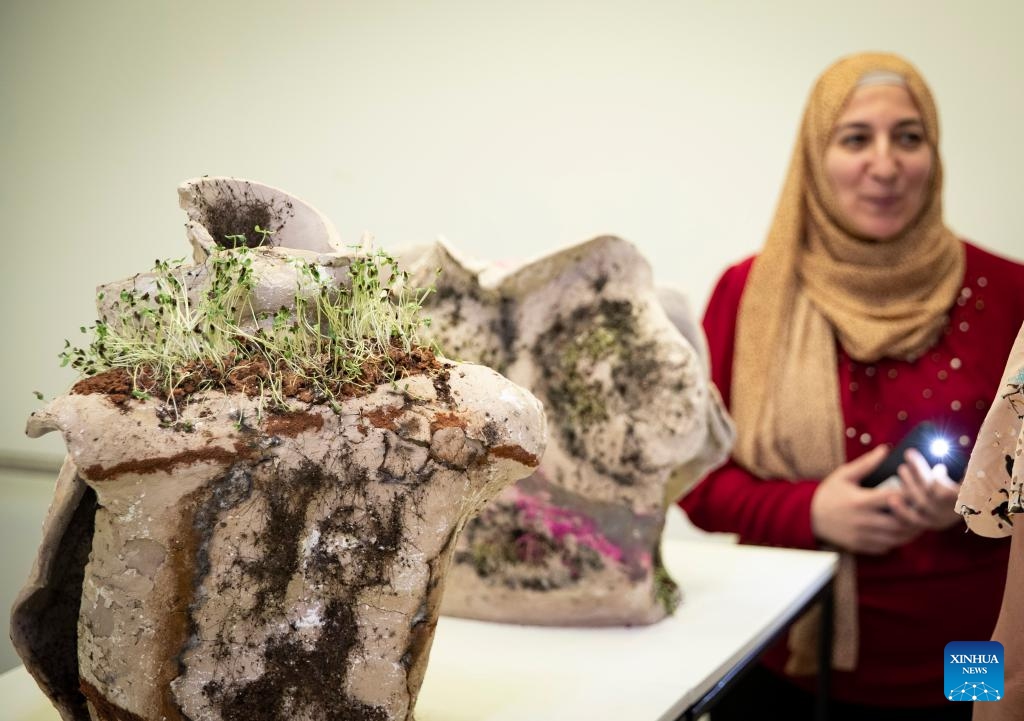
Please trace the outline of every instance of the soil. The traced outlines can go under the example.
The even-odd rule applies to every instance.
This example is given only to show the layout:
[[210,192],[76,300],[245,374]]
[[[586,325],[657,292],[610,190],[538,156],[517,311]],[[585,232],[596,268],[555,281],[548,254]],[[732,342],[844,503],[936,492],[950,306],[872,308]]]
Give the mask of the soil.
[[[192,526],[196,548],[202,549],[193,565],[190,584],[193,593],[209,580],[212,564],[205,550],[224,513],[236,508],[256,490],[268,501],[268,525],[262,534],[263,551],[254,558],[237,557],[232,563],[255,592],[252,606],[240,612],[240,619],[261,629],[285,617],[284,600],[289,584],[302,566],[306,579],[316,587],[344,588],[346,596],[325,604],[323,632],[312,648],[285,632],[267,639],[263,673],[254,680],[228,684],[217,678],[204,684],[203,693],[225,721],[258,721],[307,716],[304,712],[317,710],[316,717],[357,721],[387,721],[386,710],[362,702],[345,692],[351,653],[361,650],[356,613],[352,600],[364,589],[377,587],[388,590],[403,536],[402,517],[407,499],[400,495],[384,514],[375,508],[361,509],[361,504],[348,504],[317,524],[318,540],[306,562],[300,558],[296,543],[286,542],[305,522],[310,506],[325,487],[340,480],[308,462],[285,478],[253,475],[242,463],[220,479],[197,510]],[[338,535],[375,539],[352,557],[354,568],[343,568],[330,540]],[[225,658],[233,652],[228,640],[218,639]],[[351,584],[343,578],[351,572],[358,580]],[[195,637],[199,629],[193,625],[188,636]]]
[[[219,197],[212,202],[197,191],[194,196],[194,201],[202,216],[203,225],[208,229],[214,241],[221,247],[228,248],[244,246],[251,248],[273,243],[270,238],[255,231],[256,227],[275,233],[283,227],[287,219],[295,214],[290,201],[275,203],[256,196],[251,189],[237,190],[232,184],[217,182]],[[244,241],[238,242],[239,235],[244,237]]]
[[[105,394],[114,404],[123,405],[134,397],[150,397],[162,401],[179,403],[200,392],[211,389],[244,393],[252,398],[263,393],[272,374],[280,378],[283,395],[308,404],[327,403],[330,399],[305,376],[300,375],[285,367],[272,369],[265,360],[245,358],[233,354],[225,360],[223,370],[211,362],[193,363],[183,369],[182,380],[170,395],[166,394],[152,372],[144,369],[134,378],[129,370],[120,368],[108,370],[78,381],[70,391],[75,394]],[[447,386],[447,371],[430,347],[414,346],[407,352],[396,340],[389,349],[387,357],[365,363],[358,379],[332,383],[329,389],[337,401],[369,394],[377,385],[390,381],[388,373],[393,364],[396,380],[420,374],[435,376],[435,386],[441,385],[439,395]]]

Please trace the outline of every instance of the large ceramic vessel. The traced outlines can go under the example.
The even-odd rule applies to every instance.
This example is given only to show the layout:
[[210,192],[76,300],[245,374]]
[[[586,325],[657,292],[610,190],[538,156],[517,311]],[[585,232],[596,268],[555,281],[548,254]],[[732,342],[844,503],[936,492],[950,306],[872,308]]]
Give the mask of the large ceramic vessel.
[[[77,392],[57,398],[29,419],[29,435],[61,431],[68,449],[35,568],[12,613],[12,637],[27,666],[66,719],[104,721],[253,721],[261,719],[392,721],[411,719],[426,665],[449,563],[463,524],[506,485],[535,469],[543,452],[546,432],[542,406],[531,394],[486,367],[440,361],[437,366],[339,402],[333,409],[315,402],[295,403],[289,412],[268,413],[264,398],[242,392],[206,391],[188,400],[170,423],[166,405],[156,400]],[[182,188],[198,264],[190,276],[201,293],[209,234],[194,199],[257,196],[301,215],[315,212],[280,192],[243,181],[203,179]],[[346,260],[321,233],[298,252],[280,245],[262,250],[257,265],[256,299],[271,308],[297,283],[290,257],[296,252],[317,257],[326,270],[345,268]],[[104,317],[119,313],[109,292],[100,309]],[[152,279],[138,276],[110,288],[140,287]],[[277,223],[277,239],[288,237],[288,217]]]

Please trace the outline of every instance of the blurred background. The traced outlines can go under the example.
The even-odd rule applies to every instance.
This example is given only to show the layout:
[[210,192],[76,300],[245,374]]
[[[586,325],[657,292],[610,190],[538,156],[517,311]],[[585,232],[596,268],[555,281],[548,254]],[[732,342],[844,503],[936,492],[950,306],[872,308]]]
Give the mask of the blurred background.
[[[920,67],[934,90],[942,120],[946,218],[954,230],[1005,256],[1024,257],[1016,211],[1024,194],[1024,43],[1024,4],[1013,0],[862,0],[851,4],[801,0],[675,0],[504,2],[457,0],[348,2],[225,0],[220,2],[0,0],[0,212],[3,256],[0,307],[6,308],[0,365],[0,606],[6,608],[29,570],[64,445],[57,436],[31,441],[22,433],[28,413],[68,387],[75,377],[57,361],[65,339],[82,345],[79,327],[93,323],[95,285],[151,269],[154,260],[188,255],[175,186],[202,174],[239,176],[277,186],[311,203],[332,219],[347,243],[369,230],[386,249],[445,237],[468,256],[493,260],[528,258],[607,232],[634,242],[652,263],[657,281],[684,290],[699,314],[720,271],[759,248],[774,208],[807,92],[819,72],[840,55],[870,49],[900,52]],[[17,663],[5,640],[0,646],[0,671]]]

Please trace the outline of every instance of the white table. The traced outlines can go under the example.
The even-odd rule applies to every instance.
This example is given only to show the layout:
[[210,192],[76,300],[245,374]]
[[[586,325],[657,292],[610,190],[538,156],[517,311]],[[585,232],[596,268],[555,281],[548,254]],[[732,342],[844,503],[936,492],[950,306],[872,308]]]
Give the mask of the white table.
[[[683,604],[674,616],[650,627],[605,629],[539,628],[440,618],[428,668],[416,710],[416,721],[674,721],[699,701],[738,664],[756,654],[833,578],[838,557],[832,553],[788,550],[691,541],[665,541],[662,558],[684,592]],[[0,676],[0,718],[12,721],[60,721],[56,713],[21,666]]]

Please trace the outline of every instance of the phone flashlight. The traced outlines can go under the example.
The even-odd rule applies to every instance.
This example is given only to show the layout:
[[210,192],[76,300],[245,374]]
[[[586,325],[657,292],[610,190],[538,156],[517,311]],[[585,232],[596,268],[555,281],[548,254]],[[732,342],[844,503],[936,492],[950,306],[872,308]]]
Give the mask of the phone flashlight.
[[949,454],[951,447],[949,441],[941,437],[933,439],[929,445],[929,449],[932,456],[938,459],[944,458]]
[[961,480],[966,466],[967,454],[957,450],[935,425],[929,422],[924,422],[914,427],[873,472],[861,480],[861,486],[874,487],[897,475],[897,469],[904,461],[904,453],[909,448],[915,448],[924,456],[929,465],[934,466],[940,463],[946,464],[949,477],[955,481]]

